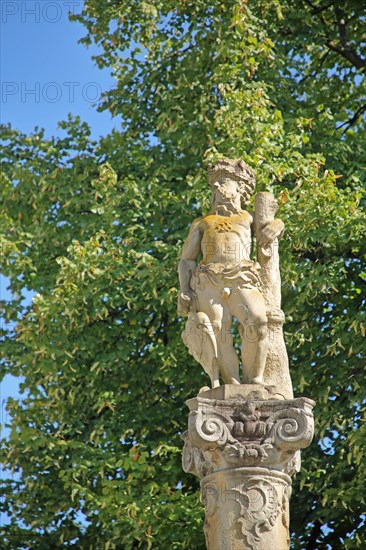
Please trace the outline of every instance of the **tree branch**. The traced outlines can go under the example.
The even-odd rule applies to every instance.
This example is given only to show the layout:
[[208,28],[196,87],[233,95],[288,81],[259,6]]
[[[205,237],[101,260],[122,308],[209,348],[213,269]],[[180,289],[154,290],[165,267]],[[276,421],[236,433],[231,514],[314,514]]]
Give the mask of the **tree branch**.
[[346,59],[354,66],[359,69],[363,68],[366,64],[366,60],[359,55],[351,46],[347,36],[346,21],[341,9],[339,7],[335,7],[335,14],[337,22],[338,29],[341,46],[337,45],[334,40],[328,39],[326,43],[329,48],[343,56]]
[[353,115],[352,117],[345,122],[338,126],[337,129],[339,129],[343,127],[345,127],[344,132],[343,130],[342,135],[347,132],[347,131],[358,119],[365,111],[366,113],[366,103],[360,107]]
[[299,81],[299,85],[301,84],[310,77],[315,77],[316,75],[323,65],[325,61],[331,50],[329,49],[322,54],[317,67],[310,73],[306,75]]
[[352,48],[348,47],[348,48],[341,47],[336,44],[334,40],[328,39],[326,42],[327,47],[333,51],[337,53],[346,59],[354,66],[359,69],[365,67],[366,63],[365,59],[358,55],[356,51]]
[[314,10],[310,13],[313,15],[317,15],[323,11],[334,5],[334,3],[333,1],[326,5],[321,7],[314,4],[312,0],[306,0],[306,3],[312,7],[313,9]]
[[312,0],[304,0],[312,9],[312,15],[318,15],[324,29],[326,37],[325,45],[331,50],[337,53],[350,62],[355,67],[358,69],[363,69],[366,65],[366,60],[355,51],[351,46],[347,36],[346,21],[340,8],[334,5],[335,14],[339,33],[340,44],[331,38],[329,31],[329,26],[324,19],[323,15],[319,15],[322,11],[335,3],[332,3],[321,9],[317,6],[316,6]]
[[321,527],[322,525],[319,519],[316,519],[313,524],[313,528],[311,532],[310,536],[306,545],[306,550],[315,550],[319,548],[318,543],[319,545],[319,543],[318,539],[322,532],[321,531]]

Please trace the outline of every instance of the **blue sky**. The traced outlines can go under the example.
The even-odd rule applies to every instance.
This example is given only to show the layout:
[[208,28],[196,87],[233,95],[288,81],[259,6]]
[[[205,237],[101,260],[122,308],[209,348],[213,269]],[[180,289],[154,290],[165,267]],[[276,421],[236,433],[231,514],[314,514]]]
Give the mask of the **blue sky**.
[[1,123],[11,122],[14,127],[28,133],[36,126],[44,127],[49,135],[56,134],[58,121],[66,119],[69,112],[76,114],[91,124],[94,138],[108,133],[113,126],[118,126],[118,121],[112,119],[108,112],[98,113],[94,105],[99,100],[101,91],[110,88],[114,81],[107,70],[100,71],[91,57],[98,52],[95,47],[88,48],[77,42],[87,32],[81,24],[68,21],[68,11],[76,13],[82,11],[83,1],[79,0],[40,0],[1,0],[1,60]]
[[[0,62],[1,92],[0,119],[1,123],[11,123],[13,127],[27,133],[31,133],[36,126],[45,128],[47,135],[56,135],[59,131],[56,124],[61,120],[65,120],[70,112],[91,124],[93,138],[108,134],[113,127],[118,127],[118,120],[112,120],[108,112],[98,113],[95,106],[102,90],[110,88],[114,81],[107,70],[100,71],[91,57],[98,52],[95,47],[86,48],[77,41],[86,34],[85,27],[68,19],[68,11],[79,12],[83,9],[83,1],[43,0],[39,1],[27,0],[0,0]],[[7,375],[0,385],[1,418],[5,418],[4,403],[9,396],[18,397],[19,380]],[[8,297],[6,278],[0,276],[0,296],[3,300]]]

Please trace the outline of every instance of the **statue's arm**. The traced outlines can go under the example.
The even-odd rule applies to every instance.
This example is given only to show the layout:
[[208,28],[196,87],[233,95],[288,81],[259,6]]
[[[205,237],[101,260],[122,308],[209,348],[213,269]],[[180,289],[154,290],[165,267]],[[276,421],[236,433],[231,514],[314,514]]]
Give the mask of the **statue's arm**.
[[255,212],[251,212],[252,217],[253,215],[254,222],[252,225],[252,231],[253,229],[257,240],[257,245],[265,247],[272,243],[276,238],[279,239],[282,237],[285,228],[284,224],[281,220],[277,219],[273,219],[262,224],[256,223]]
[[260,246],[264,246],[268,245],[273,242],[276,238],[279,239],[281,238],[284,232],[285,227],[283,222],[278,219],[274,219],[268,223],[260,229],[260,233],[259,240],[257,235],[257,241]]
[[178,312],[182,315],[187,315],[193,298],[194,294],[190,286],[190,282],[192,274],[196,266],[196,261],[200,253],[201,247],[202,233],[200,225],[200,220],[192,224],[189,234],[183,246],[181,257],[178,267],[178,271],[180,284],[180,293],[178,303]]

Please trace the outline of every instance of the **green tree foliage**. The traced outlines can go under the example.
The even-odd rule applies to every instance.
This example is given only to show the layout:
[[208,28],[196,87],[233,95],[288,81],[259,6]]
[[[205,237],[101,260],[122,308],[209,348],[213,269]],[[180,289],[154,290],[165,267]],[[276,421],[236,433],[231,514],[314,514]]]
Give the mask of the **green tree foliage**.
[[[180,340],[183,323],[176,315],[177,280],[176,269],[179,252],[191,221],[209,208],[209,194],[205,180],[205,162],[223,156],[242,158],[256,170],[259,190],[270,189],[277,195],[287,230],[281,246],[285,331],[295,392],[316,399],[316,435],[312,446],[303,453],[303,467],[295,481],[292,502],[292,548],[364,548],[366,436],[364,385],[365,287],[365,192],[365,9],[362,2],[346,0],[342,3],[313,0],[211,0],[108,0],[87,0],[80,19],[87,27],[86,44],[94,41],[103,48],[96,63],[111,68],[116,79],[116,88],[105,93],[101,107],[123,118],[122,128],[96,143],[91,140],[88,126],[74,117],[63,123],[64,138],[46,139],[40,129],[28,137],[9,127],[2,127],[1,223],[2,271],[11,281],[12,300],[0,302],[6,324],[2,327],[1,372],[22,377],[22,400],[8,400],[10,436],[2,442],[1,458],[5,468],[13,473],[3,480],[5,498],[1,507],[11,518],[2,528],[2,548],[115,548],[204,549],[203,515],[196,479],[181,472],[180,455],[188,415],[184,400],[194,395],[207,380]],[[31,305],[24,307],[22,300],[25,288],[36,293]]]

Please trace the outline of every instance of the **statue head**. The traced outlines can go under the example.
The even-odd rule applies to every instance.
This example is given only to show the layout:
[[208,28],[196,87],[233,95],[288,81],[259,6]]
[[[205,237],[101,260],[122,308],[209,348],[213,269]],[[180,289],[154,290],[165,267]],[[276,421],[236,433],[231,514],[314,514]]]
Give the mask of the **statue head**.
[[255,190],[255,175],[253,171],[244,161],[240,160],[224,159],[208,166],[208,178],[209,184],[213,190],[213,207],[220,206],[231,211],[236,211],[241,209],[241,205],[245,205],[249,203],[250,198]]

